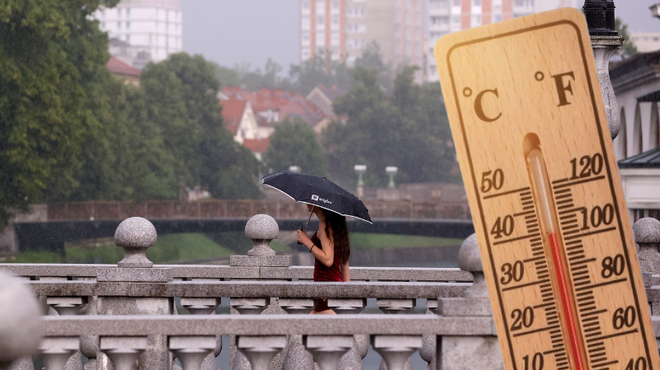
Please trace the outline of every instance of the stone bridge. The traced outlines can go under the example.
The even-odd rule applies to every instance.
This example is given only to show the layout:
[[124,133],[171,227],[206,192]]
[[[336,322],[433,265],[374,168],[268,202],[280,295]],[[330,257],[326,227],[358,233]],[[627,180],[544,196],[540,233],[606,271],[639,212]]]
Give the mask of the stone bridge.
[[[102,201],[51,203],[33,206],[31,214],[19,216],[13,221],[4,238],[13,251],[44,249],[59,252],[64,251],[64,243],[84,239],[112,237],[116,228],[123,219],[130,217],[144,217],[153,222],[159,234],[197,232],[242,231],[247,220],[255,214],[268,214],[276,219],[281,230],[296,230],[301,222],[305,223],[309,215],[305,205],[289,200],[211,200],[207,201],[147,201],[138,203],[132,202],[108,202]],[[438,202],[405,202],[373,201],[365,203],[374,222],[373,226],[363,222],[352,222],[350,226],[351,232],[384,233],[464,238],[473,231],[467,204]]]

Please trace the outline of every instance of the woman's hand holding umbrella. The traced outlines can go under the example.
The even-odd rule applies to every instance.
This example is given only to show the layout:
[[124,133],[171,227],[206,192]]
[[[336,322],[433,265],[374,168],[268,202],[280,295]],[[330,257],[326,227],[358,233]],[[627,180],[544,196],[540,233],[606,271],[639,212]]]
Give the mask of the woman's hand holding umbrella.
[[[303,244],[308,248],[310,248],[310,245],[314,245],[313,244],[310,239],[306,232],[302,231],[303,230],[298,230],[297,233],[297,239],[299,243]],[[311,253],[311,248],[310,251]]]

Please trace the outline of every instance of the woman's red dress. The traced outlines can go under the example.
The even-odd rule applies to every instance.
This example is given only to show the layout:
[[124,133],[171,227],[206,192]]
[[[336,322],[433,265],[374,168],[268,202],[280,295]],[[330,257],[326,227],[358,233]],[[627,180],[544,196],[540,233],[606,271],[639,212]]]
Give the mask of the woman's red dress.
[[[333,266],[327,267],[315,258],[315,262],[313,280],[318,281],[343,282],[343,278],[340,265],[337,254],[335,252]],[[326,298],[318,298],[315,310],[316,312],[324,311],[329,309]],[[317,235],[318,231],[312,236],[311,240],[316,246],[318,248],[322,250],[322,245],[320,240]]]

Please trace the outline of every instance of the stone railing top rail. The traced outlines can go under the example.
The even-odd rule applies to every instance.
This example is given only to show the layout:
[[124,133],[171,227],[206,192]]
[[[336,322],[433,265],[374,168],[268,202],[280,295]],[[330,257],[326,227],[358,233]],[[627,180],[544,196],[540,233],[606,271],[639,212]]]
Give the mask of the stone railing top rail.
[[31,281],[26,284],[36,295],[57,297],[74,296],[172,297],[188,297],[192,298],[215,297],[254,298],[273,297],[296,298],[374,298],[402,299],[419,298],[458,297],[472,284],[466,283],[389,282],[288,282],[248,281],[194,281],[188,282],[176,281],[164,283],[150,282],[123,282],[119,281],[105,282],[81,281]]
[[[278,219],[302,218],[308,215],[305,205],[289,200],[216,200],[194,201],[147,201],[143,202],[113,201],[98,201],[51,203],[46,204],[46,210],[41,217],[27,217],[25,222],[37,222],[75,220],[120,220],[125,218],[138,216],[153,219],[167,219],[241,217],[247,218],[260,213],[268,214]],[[458,218],[465,219],[469,218],[467,201],[450,203],[435,201],[420,202],[402,201],[364,201],[372,217],[437,218]]]
[[220,315],[200,316],[190,315],[168,316],[48,316],[42,317],[46,336],[68,336],[91,335],[114,336],[161,335],[285,335],[305,334],[310,335],[388,334],[401,335],[426,334],[449,335],[497,335],[492,317],[447,317],[432,315],[395,316],[383,314],[361,315],[350,315],[254,315],[244,316]]
[[[240,267],[224,265],[154,265],[154,268],[170,269],[173,279],[288,279],[313,280],[313,266],[271,267],[247,266]],[[376,280],[381,281],[397,281],[472,282],[472,273],[455,268],[412,268],[390,267],[357,267],[351,266],[351,280],[358,281]],[[82,278],[96,278],[99,271],[117,267],[117,265],[103,264],[0,264],[0,269],[18,276],[29,277],[34,280],[38,277],[60,277],[69,279]]]
[[[258,315],[240,316],[222,315],[198,316],[190,315],[166,316],[41,316],[45,336],[70,336],[91,335],[128,336],[160,334],[165,335],[266,335],[289,334],[331,335],[354,334],[393,334],[402,335],[411,334],[464,335],[497,335],[492,317],[448,317],[432,315],[397,316],[382,314],[365,315],[314,316],[306,315]],[[660,316],[652,316],[652,324],[656,338],[660,338]]]

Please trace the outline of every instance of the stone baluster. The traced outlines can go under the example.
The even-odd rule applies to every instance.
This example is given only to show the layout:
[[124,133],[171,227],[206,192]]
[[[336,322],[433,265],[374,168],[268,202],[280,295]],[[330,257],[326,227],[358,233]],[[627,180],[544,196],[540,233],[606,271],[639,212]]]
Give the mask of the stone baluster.
[[305,298],[301,299],[295,298],[279,298],[279,306],[285,311],[289,314],[307,314],[311,312],[314,308],[315,304],[313,299]]
[[340,314],[358,314],[363,311],[367,304],[367,298],[345,299],[334,299],[330,298],[328,301],[328,307],[335,311],[335,313]]
[[340,360],[354,345],[354,337],[349,335],[325,336],[308,335],[303,337],[303,342],[308,351],[312,354],[314,360],[318,365],[321,370],[336,370]]
[[[46,303],[49,307],[49,315],[77,315],[87,303],[87,297],[46,297]],[[82,355],[80,351],[74,351],[74,354],[70,356],[66,356],[68,359],[63,367],[67,370],[83,370]],[[50,278],[48,279],[66,280],[66,278]],[[74,339],[76,344],[80,340],[77,338],[71,338]]]
[[20,279],[0,271],[0,370],[16,369],[25,370],[33,370],[31,356],[37,352],[43,333],[40,320],[41,312],[38,301],[30,290]]
[[236,342],[238,350],[246,356],[250,363],[252,370],[268,370],[271,362],[277,353],[278,353],[287,346],[287,337],[283,335],[281,336],[237,336]]
[[[155,228],[148,220],[140,217],[131,217],[120,223],[115,232],[115,245],[125,250],[125,257],[118,263],[116,268],[106,268],[98,270],[97,279],[98,283],[109,282],[124,282],[157,284],[171,282],[173,278],[171,268],[155,268],[146,255],[146,250],[156,244],[157,236]],[[138,358],[138,369],[158,369],[169,370],[172,366],[172,358],[168,348],[167,335],[149,335],[148,337],[130,338],[100,337],[100,353],[97,357],[97,370],[109,370],[108,363],[105,356],[109,357],[113,363],[114,369],[118,370],[118,366],[124,367],[133,358]],[[97,309],[98,315],[169,315],[174,314],[174,302],[172,298],[99,296]],[[121,361],[121,365],[114,363],[114,360]]]
[[[169,349],[180,361],[183,367],[183,370],[198,370],[202,369],[202,365],[206,362],[206,358],[211,356],[215,352],[218,342],[216,336],[171,336],[169,339]],[[212,356],[211,361],[215,362],[215,356]],[[212,369],[218,368],[214,363]]]
[[78,352],[79,346],[79,337],[45,337],[42,341],[39,347],[39,353],[44,364],[47,370],[64,370],[68,360],[73,354]]
[[[98,368],[97,363],[97,356],[100,352],[99,341],[99,335],[84,335],[80,337],[80,353],[88,358],[88,362],[84,366],[84,370],[95,370]],[[87,303],[85,315],[94,316],[98,314],[98,301],[97,297],[94,297]]]
[[[371,341],[372,347],[379,353],[385,362],[387,370],[403,370],[407,368],[411,368],[409,364],[409,358],[413,353],[422,347],[422,335],[371,335]],[[381,369],[384,367],[381,363]]]
[[[216,370],[217,366],[215,360],[222,349],[222,335],[216,336],[188,336],[184,337],[178,336],[169,337],[169,350],[180,360],[184,370]],[[207,315],[214,314],[220,302],[220,298],[187,298],[183,297],[181,300],[181,306],[187,310],[193,315]]]
[[[285,267],[291,266],[291,256],[278,256],[270,246],[270,242],[279,236],[279,227],[274,218],[265,214],[258,214],[249,219],[245,227],[245,234],[253,243],[253,248],[248,251],[247,255],[230,255],[230,266],[237,268]],[[259,314],[284,313],[279,307],[277,297],[265,297],[261,298],[230,298],[231,314]],[[237,351],[236,337],[230,336],[230,369],[235,370],[243,370],[250,369],[248,358],[244,355],[245,351]],[[284,355],[280,354],[273,361],[270,369],[281,369],[284,361]],[[245,339],[247,344],[251,340]]]
[[150,367],[148,362],[140,357],[149,346],[148,340],[148,336],[132,337],[100,337],[100,349],[110,360],[115,370],[133,370],[139,358],[138,369],[156,369],[156,367]]
[[60,315],[76,315],[84,307],[87,302],[87,297],[47,297],[46,302],[48,306],[52,308]]
[[415,299],[377,299],[377,306],[383,313],[388,314],[405,314],[410,312],[415,306]]
[[[638,257],[641,269],[644,284],[647,289],[653,285],[657,285],[660,272],[660,221],[653,218],[642,218],[633,224],[633,230],[635,241],[639,245]],[[660,315],[660,302],[656,301],[649,302],[651,315]]]
[[[447,336],[437,337],[436,358],[437,366],[430,368],[441,370],[448,370],[468,368],[481,369],[504,369],[503,361],[494,323],[492,323],[492,336]],[[472,286],[464,292],[463,297],[455,298],[439,298],[437,303],[439,315],[451,317],[464,316],[492,316],[492,312],[479,249],[476,235],[472,234],[463,242],[459,251],[459,267],[472,273],[474,282]],[[467,332],[470,328],[465,328]]]

